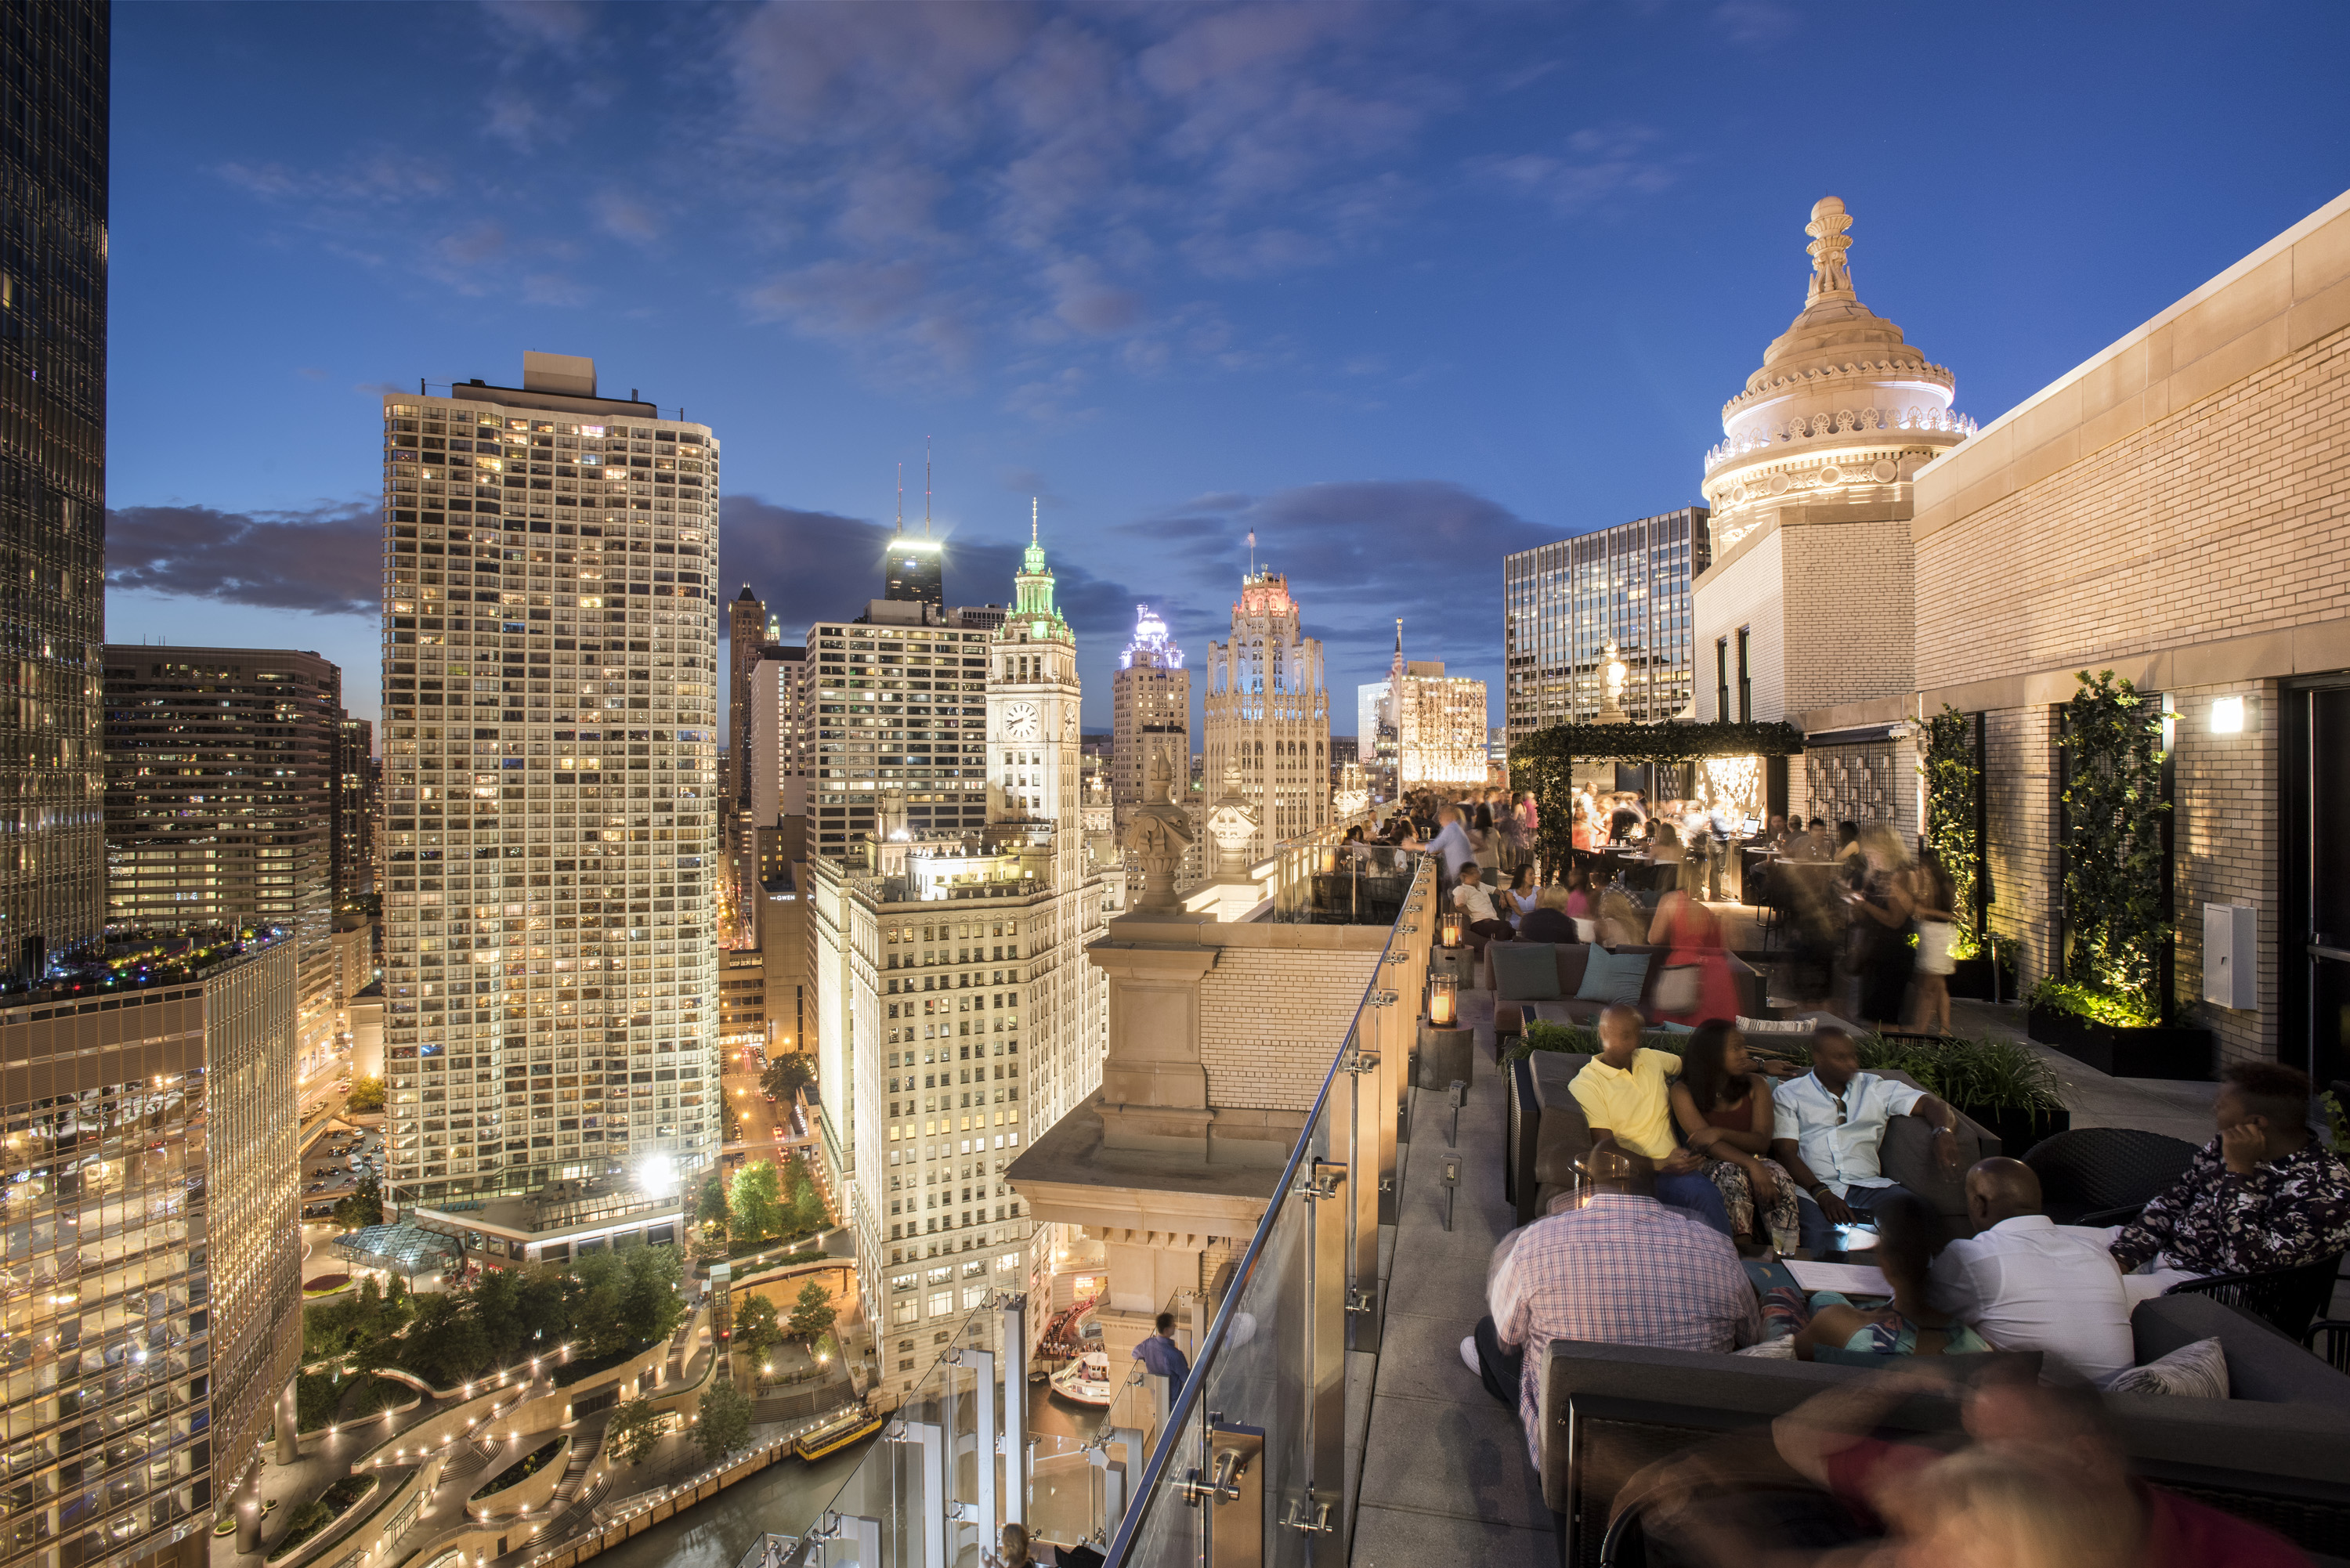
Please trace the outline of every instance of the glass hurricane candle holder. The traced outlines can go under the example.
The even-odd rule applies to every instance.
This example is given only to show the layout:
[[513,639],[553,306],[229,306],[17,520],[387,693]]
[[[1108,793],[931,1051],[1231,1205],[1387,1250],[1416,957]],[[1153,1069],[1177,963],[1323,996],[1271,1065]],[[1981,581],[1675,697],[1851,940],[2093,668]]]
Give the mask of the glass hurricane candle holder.
[[1458,977],[1454,973],[1445,972],[1431,975],[1429,981],[1428,1015],[1430,1026],[1448,1029],[1457,1027],[1458,1009]]

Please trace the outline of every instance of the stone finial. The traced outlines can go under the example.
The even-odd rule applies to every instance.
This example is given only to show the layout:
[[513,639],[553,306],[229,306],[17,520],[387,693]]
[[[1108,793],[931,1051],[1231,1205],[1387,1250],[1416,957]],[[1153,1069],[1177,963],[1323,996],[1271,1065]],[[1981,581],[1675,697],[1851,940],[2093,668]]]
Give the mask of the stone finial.
[[1195,836],[1188,813],[1173,802],[1173,772],[1162,745],[1152,745],[1147,758],[1143,805],[1136,811],[1120,837],[1122,846],[1134,853],[1143,871],[1144,887],[1133,908],[1140,911],[1169,911],[1181,908],[1173,885],[1184,853]]
[[1805,232],[1814,237],[1807,249],[1813,260],[1814,273],[1809,290],[1809,298],[1815,300],[1829,295],[1851,296],[1855,293],[1845,254],[1852,243],[1845,233],[1853,222],[1840,199],[1829,194],[1815,203]]

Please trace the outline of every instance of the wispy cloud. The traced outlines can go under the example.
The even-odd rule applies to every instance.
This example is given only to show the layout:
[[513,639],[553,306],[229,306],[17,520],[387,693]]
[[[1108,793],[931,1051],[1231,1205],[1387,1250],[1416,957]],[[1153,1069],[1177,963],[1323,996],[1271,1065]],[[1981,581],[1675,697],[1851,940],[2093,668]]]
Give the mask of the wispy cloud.
[[1650,126],[1624,124],[1581,130],[1569,136],[1562,152],[1487,156],[1470,161],[1471,174],[1492,184],[1537,199],[1563,216],[1575,216],[1615,197],[1655,194],[1672,185],[1683,161],[1662,151],[1663,134]]

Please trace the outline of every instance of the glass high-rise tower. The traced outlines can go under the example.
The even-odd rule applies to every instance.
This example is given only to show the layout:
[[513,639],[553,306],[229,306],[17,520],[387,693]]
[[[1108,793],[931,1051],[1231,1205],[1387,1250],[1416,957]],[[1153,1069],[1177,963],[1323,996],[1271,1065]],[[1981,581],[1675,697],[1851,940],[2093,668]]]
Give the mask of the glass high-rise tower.
[[560,1180],[563,1201],[492,1202],[465,1220],[520,1257],[554,1259],[629,1231],[652,1241],[671,1240],[674,1179],[718,1156],[715,882],[720,874],[716,600],[718,443],[707,427],[661,416],[652,403],[597,397],[591,360],[529,354],[522,388],[457,384],[447,396],[385,399],[384,822],[389,1179],[404,1199],[535,1193]]
[[109,14],[106,4],[48,0],[11,7],[0,37],[10,109],[0,119],[0,975],[21,978],[97,937],[103,922],[103,744],[100,687],[103,595]]

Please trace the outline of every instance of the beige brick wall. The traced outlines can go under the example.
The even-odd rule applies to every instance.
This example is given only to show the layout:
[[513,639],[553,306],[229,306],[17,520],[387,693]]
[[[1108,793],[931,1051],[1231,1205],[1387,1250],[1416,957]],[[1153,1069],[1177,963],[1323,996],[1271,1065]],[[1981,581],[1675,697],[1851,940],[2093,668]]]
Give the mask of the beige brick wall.
[[1783,530],[1787,672],[1783,711],[1790,714],[1842,704],[1906,695],[1913,690],[1911,629],[1914,617],[1913,554],[1908,520],[1898,517],[1803,525]]
[[[2172,693],[2182,718],[2175,726],[2173,836],[2176,922],[2175,995],[2182,1012],[2216,1032],[2220,1064],[2274,1058],[2278,1054],[2280,847],[2278,840],[2279,758],[2275,682],[2190,690]],[[2259,1010],[2238,1011],[2201,1002],[2203,904],[2247,904],[2258,910]],[[2254,733],[2211,735],[2206,718],[2210,698],[2223,695],[2259,695],[2269,720]]]
[[1244,948],[1225,947],[1200,984],[1200,1046],[1211,1105],[1308,1112],[1360,1004],[1380,957],[1378,950]]
[[2350,614],[2350,330],[2340,331],[1924,537],[1917,545],[1918,684],[1926,690],[2125,662],[2165,649],[2273,633]]
[[2002,943],[2013,945],[2019,985],[2025,991],[2054,971],[2055,956],[2057,774],[2053,712],[2044,707],[1990,711],[1985,724],[1986,857],[1991,881],[1990,929]]
[[[1706,574],[1693,592],[1693,680],[1697,714],[1708,722],[1737,716],[1735,632],[1741,626],[1752,628],[1749,652],[1753,718],[1761,722],[1786,716],[1784,619],[1781,593],[1784,568],[1783,535],[1775,529],[1732,561]],[[1721,713],[1718,690],[1717,643],[1722,638],[1731,638],[1731,712]]]

